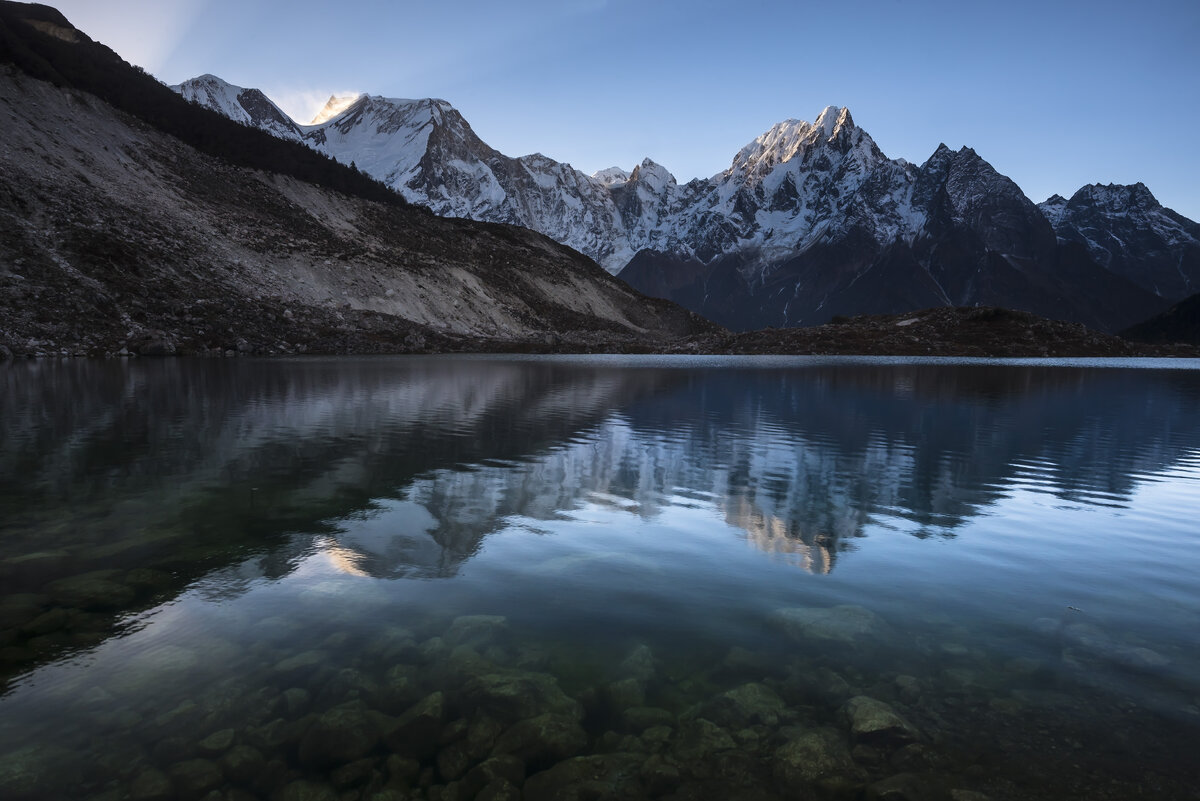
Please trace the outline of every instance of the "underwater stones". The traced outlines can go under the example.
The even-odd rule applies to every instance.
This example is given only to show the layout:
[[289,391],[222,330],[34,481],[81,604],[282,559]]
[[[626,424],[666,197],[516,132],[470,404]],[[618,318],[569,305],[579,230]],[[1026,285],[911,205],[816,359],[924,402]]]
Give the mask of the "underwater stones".
[[798,733],[774,751],[772,762],[775,779],[784,788],[813,783],[831,776],[848,775],[855,772],[855,766],[843,737],[835,730],[822,728]]
[[622,677],[634,679],[641,682],[647,682],[654,678],[656,671],[656,663],[652,650],[646,644],[640,644],[632,649],[619,666],[618,672]]
[[276,797],[280,801],[338,801],[338,794],[334,788],[326,784],[303,780],[298,780],[287,784]]
[[621,680],[609,683],[605,689],[605,695],[611,708],[615,710],[621,710],[632,707],[641,707],[645,700],[645,692],[641,681],[634,678],[626,678]]
[[474,796],[475,801],[521,801],[522,793],[514,784],[503,779],[499,779],[490,783]]
[[442,638],[450,647],[468,645],[479,651],[504,639],[509,633],[507,618],[503,616],[489,615],[469,615],[456,617]]
[[786,703],[773,690],[761,683],[748,683],[718,695],[704,706],[704,716],[719,724],[733,728],[739,729],[758,724],[773,726],[777,725],[781,717],[787,713]]
[[313,650],[308,650],[283,659],[275,663],[273,669],[282,679],[295,681],[299,678],[325,665],[329,655],[327,651]]
[[0,630],[7,630],[18,629],[26,623],[41,614],[49,600],[46,596],[28,593],[20,593],[0,596]]
[[422,697],[419,670],[414,666],[406,664],[397,664],[389,668],[375,691],[373,702],[376,707],[391,714],[397,714],[406,710]]
[[674,731],[672,727],[664,725],[657,725],[649,728],[642,732],[641,741],[645,750],[654,753],[661,751],[667,746]]
[[337,789],[344,789],[365,784],[370,781],[375,774],[376,760],[369,758],[364,758],[345,764],[334,770],[329,775],[330,780]]
[[199,749],[205,756],[218,756],[228,750],[233,745],[235,737],[235,731],[231,728],[227,728],[212,733],[199,742]]
[[925,777],[908,773],[900,773],[867,786],[865,795],[866,801],[929,801],[946,797],[945,790],[938,787]]
[[460,645],[452,648],[446,658],[434,666],[438,673],[445,675],[455,682],[459,683],[464,682],[473,676],[488,673],[497,669],[495,665],[481,656],[475,648],[469,645]]
[[512,755],[500,755],[485,760],[470,768],[462,778],[459,786],[460,796],[468,798],[476,797],[487,787],[498,782],[518,786],[523,782],[525,774],[525,764],[519,757]]
[[382,662],[386,664],[402,662],[412,662],[419,658],[419,652],[415,637],[412,631],[406,628],[395,626],[389,626],[376,634],[367,650],[368,655],[378,656]]
[[127,571],[122,578],[123,582],[140,591],[157,592],[167,590],[175,583],[175,579],[167,572],[148,568],[137,568]]
[[647,794],[651,797],[659,797],[669,793],[679,786],[682,778],[678,767],[672,764],[660,755],[654,754],[646,759],[640,768],[638,776]]
[[565,694],[558,685],[556,678],[548,674],[518,671],[512,672],[487,674],[471,678],[463,688],[463,705],[469,711],[483,709],[502,719],[520,720],[546,713],[558,714],[577,720],[582,718],[583,710],[579,703]]
[[437,662],[445,659],[450,655],[451,647],[442,637],[433,637],[419,644],[417,651],[419,658],[426,662]]
[[306,712],[310,703],[310,694],[307,690],[297,687],[292,687],[282,693],[283,708],[290,717],[298,717]]
[[436,747],[438,737],[445,721],[445,696],[440,690],[427,696],[405,712],[385,734],[385,740],[389,749],[400,754],[420,756],[431,755]]
[[853,605],[840,605],[828,608],[816,607],[781,608],[774,612],[772,619],[792,639],[802,641],[810,639],[850,643],[877,638],[886,632],[886,623],[875,613],[861,606]]
[[65,606],[88,610],[110,611],[122,609],[132,603],[136,596],[135,591],[126,585],[112,579],[121,572],[114,570],[100,570],[54,581],[48,585],[47,590],[55,601]]
[[588,736],[575,718],[548,713],[518,722],[501,734],[496,741],[493,751],[494,755],[510,755],[518,757],[527,763],[537,764],[560,760],[576,755],[587,745]]
[[735,748],[736,744],[729,733],[714,723],[702,717],[682,722],[679,726],[671,754],[684,763],[703,760],[722,750]]
[[491,753],[495,741],[508,725],[484,712],[479,712],[467,723],[464,744],[466,752],[475,761],[482,759]]
[[365,756],[373,749],[380,739],[379,727],[375,717],[359,703],[351,702],[333,708],[323,713],[307,731],[300,742],[299,757],[306,764],[326,766],[351,762]]
[[917,730],[905,720],[889,705],[881,701],[865,696],[857,696],[848,700],[842,708],[842,714],[849,722],[851,733],[855,740],[869,744],[882,744],[899,745],[914,741],[919,737]]
[[179,798],[185,801],[202,798],[207,792],[219,786],[223,780],[223,776],[217,764],[207,759],[190,759],[170,765],[168,772]]
[[906,702],[910,703],[916,700],[921,695],[921,684],[918,678],[908,675],[900,675],[895,677],[893,682],[900,698]]
[[777,659],[763,653],[751,651],[739,646],[732,646],[717,666],[715,671],[716,675],[734,679],[741,678],[773,676],[781,676],[785,671],[783,664]]
[[438,753],[435,761],[437,766],[439,775],[447,782],[452,782],[462,777],[474,762],[468,752],[465,743],[456,742],[441,749]]
[[385,765],[386,774],[388,782],[393,785],[408,786],[416,781],[422,770],[421,763],[415,759],[394,754],[388,756]]
[[21,800],[38,798],[53,797],[64,779],[58,766],[67,763],[72,755],[63,749],[52,748],[46,749],[35,745],[0,754],[0,798]]
[[259,776],[266,762],[265,758],[260,751],[248,745],[237,745],[225,752],[220,758],[219,763],[223,771],[232,781],[240,783],[247,783]]
[[655,707],[633,706],[625,709],[621,714],[621,722],[627,730],[639,733],[651,728],[661,726],[669,727],[675,725],[675,717],[669,710]]
[[160,770],[153,768],[149,768],[140,772],[131,785],[129,795],[130,801],[167,801],[174,797],[174,789],[168,776]]
[[643,796],[638,776],[644,757],[636,754],[613,753],[570,758],[558,763],[551,768],[531,776],[525,782],[523,790],[524,801],[582,801],[586,799],[604,799],[635,798]]

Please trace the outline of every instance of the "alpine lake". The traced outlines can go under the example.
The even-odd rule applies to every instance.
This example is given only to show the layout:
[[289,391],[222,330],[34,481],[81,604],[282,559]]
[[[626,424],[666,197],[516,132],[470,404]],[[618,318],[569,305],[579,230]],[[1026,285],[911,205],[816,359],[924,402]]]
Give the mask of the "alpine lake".
[[1018,799],[1191,799],[1200,793],[1200,362],[1185,360],[986,361],[795,357],[425,357],[321,359],[35,360],[0,365],[0,799],[315,801],[660,799],[853,799],[963,801]]

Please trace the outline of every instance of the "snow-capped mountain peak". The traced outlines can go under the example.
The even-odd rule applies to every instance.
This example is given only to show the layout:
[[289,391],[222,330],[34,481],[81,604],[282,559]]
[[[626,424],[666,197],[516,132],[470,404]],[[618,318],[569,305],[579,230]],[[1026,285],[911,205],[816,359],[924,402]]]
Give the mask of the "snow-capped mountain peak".
[[614,166],[594,172],[591,178],[603,186],[608,187],[626,184],[630,179],[630,174],[620,167]]
[[298,140],[301,136],[296,123],[258,89],[249,89],[234,85],[214,75],[205,74],[170,87],[188,100],[216,111],[233,120],[248,126],[262,129],[280,138]]
[[675,178],[665,167],[646,157],[633,171],[628,178],[630,183],[639,183],[651,190],[654,194],[659,195],[678,184]]
[[342,113],[361,97],[361,94],[356,93],[342,96],[331,96],[325,105],[314,117],[308,124],[312,126],[320,125],[336,117]]

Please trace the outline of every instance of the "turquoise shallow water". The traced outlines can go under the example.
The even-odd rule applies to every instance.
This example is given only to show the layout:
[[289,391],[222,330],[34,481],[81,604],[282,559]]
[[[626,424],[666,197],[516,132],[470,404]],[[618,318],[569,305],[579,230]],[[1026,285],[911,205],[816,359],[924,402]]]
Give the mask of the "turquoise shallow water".
[[1200,733],[1200,414],[1200,363],[1185,361],[990,362],[877,359],[624,357],[18,363],[0,370],[0,790],[2,798],[272,799],[649,798],[1191,798],[1197,790],[1193,756]]

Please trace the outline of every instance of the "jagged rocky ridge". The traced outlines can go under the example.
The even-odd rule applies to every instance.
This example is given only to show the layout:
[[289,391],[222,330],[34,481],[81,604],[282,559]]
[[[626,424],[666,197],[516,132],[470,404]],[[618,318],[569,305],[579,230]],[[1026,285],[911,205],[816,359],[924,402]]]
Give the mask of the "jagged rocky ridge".
[[[887,158],[845,108],[826,107],[814,123],[785,120],[740,150],[723,173],[682,185],[663,167],[648,159],[629,172],[613,167],[590,176],[539,154],[511,159],[484,144],[454,108],[442,100],[398,100],[366,95],[335,103],[310,126],[292,125],[279,133],[360,168],[439,214],[507,222],[533,228],[588,255],[647,294],[671,299],[736,329],[817,324],[840,314],[887,313],[939,305],[1005,305],[1112,331],[1156,313],[1200,282],[1200,234],[1195,223],[1161,207],[1145,187],[1085,187],[1068,202],[1053,197],[1039,207],[969,147],[954,151],[941,145],[923,166]],[[282,113],[258,93],[205,76],[174,87],[186,97],[266,130],[278,130]]]
[[[353,352],[551,348],[645,349],[715,327],[676,306],[641,296],[581,255],[534,232],[514,227],[436,217],[379,187],[393,202],[368,200],[377,184],[300,146],[294,149],[349,189],[338,192],[290,175],[253,167],[254,149],[266,144],[269,165],[283,143],[194,107],[140,73],[88,38],[48,6],[0,4],[0,113],[6,137],[0,152],[0,354],[81,353]],[[232,149],[243,143],[243,167],[204,153],[146,120],[184,118],[201,113],[204,143]],[[72,85],[80,81],[116,99],[135,97],[136,117]],[[53,79],[57,86],[31,76],[29,69]]]

